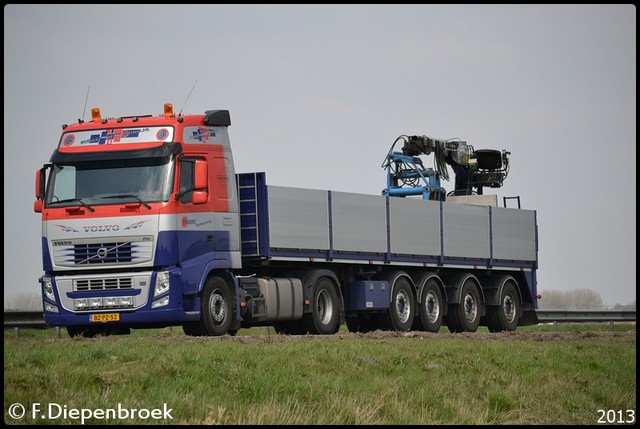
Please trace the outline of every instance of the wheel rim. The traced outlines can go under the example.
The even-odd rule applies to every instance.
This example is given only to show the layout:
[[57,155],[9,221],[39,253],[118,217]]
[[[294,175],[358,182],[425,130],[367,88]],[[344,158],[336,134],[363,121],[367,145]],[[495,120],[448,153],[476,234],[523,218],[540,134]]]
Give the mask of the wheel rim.
[[224,298],[220,290],[217,289],[213,291],[209,300],[209,311],[212,317],[213,321],[217,324],[221,324],[224,320],[227,312],[226,305]]
[[503,312],[506,320],[510,323],[514,321],[516,317],[516,306],[513,297],[510,295],[505,295],[503,302]]
[[411,310],[410,306],[410,302],[407,296],[406,291],[400,290],[396,297],[395,307],[397,316],[400,323],[406,323],[409,318]]
[[465,316],[468,322],[472,322],[476,320],[478,310],[476,302],[474,296],[470,293],[466,293],[464,299],[464,308]]
[[429,291],[425,298],[425,310],[427,318],[430,323],[434,323],[438,320],[439,316],[439,303],[437,298],[434,292]]
[[333,316],[333,304],[330,298],[328,291],[322,289],[318,295],[316,310],[317,308],[317,314],[322,324],[328,324],[331,320]]

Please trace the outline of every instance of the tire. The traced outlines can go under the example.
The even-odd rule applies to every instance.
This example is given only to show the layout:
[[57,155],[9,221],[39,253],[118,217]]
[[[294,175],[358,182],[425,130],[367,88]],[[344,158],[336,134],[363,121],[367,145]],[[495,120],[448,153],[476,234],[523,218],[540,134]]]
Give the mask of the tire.
[[339,330],[341,322],[341,312],[340,299],[337,288],[333,281],[328,277],[320,277],[313,286],[312,290],[311,299],[312,311],[303,315],[301,326],[303,329],[303,333],[308,333],[322,335],[328,335],[335,334]]
[[419,314],[416,318],[414,324],[417,330],[432,332],[438,332],[442,324],[444,316],[445,303],[438,281],[432,277],[425,284],[421,292],[421,296],[419,305]]
[[448,313],[446,318],[446,322],[449,330],[453,333],[468,332],[475,332],[479,325],[481,317],[481,298],[479,290],[475,282],[471,279],[467,279],[464,283],[461,290],[459,303],[450,304]]
[[202,293],[201,300],[201,320],[195,324],[194,329],[196,335],[213,336],[221,336],[228,333],[232,324],[234,315],[233,296],[231,289],[226,281],[222,277],[214,276],[208,280]]
[[486,319],[489,332],[514,331],[518,325],[519,320],[521,313],[521,308],[520,301],[515,284],[511,280],[504,284],[500,296],[500,303],[496,306],[488,306]]
[[383,314],[382,326],[387,329],[396,331],[405,332],[409,331],[412,327],[414,322],[416,307],[412,283],[404,276],[399,276],[394,281],[391,293],[391,300],[389,310]]

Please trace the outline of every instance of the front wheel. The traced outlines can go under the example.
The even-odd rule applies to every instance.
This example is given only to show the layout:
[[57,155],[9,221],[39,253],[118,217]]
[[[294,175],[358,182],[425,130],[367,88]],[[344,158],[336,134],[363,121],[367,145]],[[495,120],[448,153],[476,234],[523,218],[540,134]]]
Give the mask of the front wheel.
[[227,282],[222,278],[218,276],[214,276],[208,280],[201,294],[201,320],[196,322],[190,322],[183,325],[184,330],[187,335],[202,336],[221,336],[229,333],[233,320],[234,312],[232,291]]

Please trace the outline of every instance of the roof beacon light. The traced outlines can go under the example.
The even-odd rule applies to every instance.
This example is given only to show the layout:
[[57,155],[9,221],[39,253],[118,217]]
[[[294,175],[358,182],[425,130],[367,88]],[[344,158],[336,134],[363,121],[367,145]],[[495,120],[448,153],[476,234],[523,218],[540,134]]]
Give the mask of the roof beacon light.
[[92,122],[101,122],[101,116],[100,109],[98,108],[92,108],[91,112],[92,118]]
[[166,117],[170,117],[174,116],[172,103],[165,103],[164,106],[164,116]]

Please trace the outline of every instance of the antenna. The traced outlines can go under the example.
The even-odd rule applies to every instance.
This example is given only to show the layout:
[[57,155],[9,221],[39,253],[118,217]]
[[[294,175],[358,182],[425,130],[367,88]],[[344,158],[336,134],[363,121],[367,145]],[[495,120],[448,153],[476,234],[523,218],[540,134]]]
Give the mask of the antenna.
[[83,123],[84,121],[84,117],[86,110],[87,102],[90,89],[90,86],[92,85],[89,85],[86,96],[85,101],[84,109],[83,111],[82,118]]
[[178,112],[178,116],[181,116],[183,110],[186,104],[186,103],[190,96],[193,91],[193,90],[198,82],[198,80],[196,80],[184,103],[179,113]]

